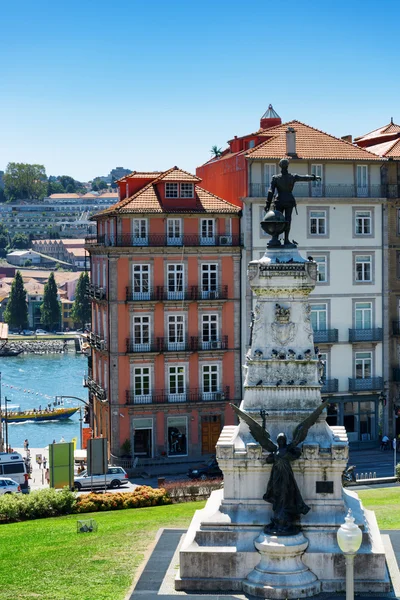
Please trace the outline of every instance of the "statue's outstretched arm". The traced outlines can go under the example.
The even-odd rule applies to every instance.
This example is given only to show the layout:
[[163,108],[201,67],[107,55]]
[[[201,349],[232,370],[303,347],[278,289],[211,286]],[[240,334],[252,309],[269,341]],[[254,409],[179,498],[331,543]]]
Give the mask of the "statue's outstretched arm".
[[275,452],[277,448],[276,444],[270,439],[270,435],[255,419],[245,412],[241,411],[239,408],[232,404],[230,404],[235,413],[244,421],[248,424],[251,433],[254,438],[263,448],[269,452]]
[[320,181],[322,177],[314,175],[300,175],[296,174],[294,175],[295,181]]
[[329,404],[329,400],[326,400],[319,405],[316,410],[315,410],[294,429],[292,442],[289,444],[288,448],[294,448],[306,439],[308,431],[316,422],[318,418],[322,412]]

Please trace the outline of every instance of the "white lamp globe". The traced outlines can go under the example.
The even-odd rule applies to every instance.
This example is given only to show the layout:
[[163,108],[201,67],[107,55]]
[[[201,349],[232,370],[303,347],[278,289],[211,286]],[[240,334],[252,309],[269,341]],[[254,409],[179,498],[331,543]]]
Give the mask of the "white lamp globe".
[[348,553],[352,554],[356,553],[359,549],[361,545],[362,539],[362,533],[359,527],[355,524],[351,509],[350,508],[347,515],[345,518],[345,523],[341,525],[337,533],[337,541],[340,548],[343,553],[348,554]]

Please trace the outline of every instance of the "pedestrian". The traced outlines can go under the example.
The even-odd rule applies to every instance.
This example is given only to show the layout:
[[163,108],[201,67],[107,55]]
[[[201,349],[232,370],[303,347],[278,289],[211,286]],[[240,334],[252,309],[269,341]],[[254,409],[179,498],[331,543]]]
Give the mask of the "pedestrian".
[[39,467],[40,470],[42,467],[42,459],[41,455],[38,455],[37,458],[37,463]]
[[49,468],[46,468],[45,475],[45,479],[48,485],[50,485],[50,481]]
[[56,444],[56,440],[54,438],[52,443],[55,444]]
[[46,469],[47,465],[47,459],[44,455],[43,460],[43,468]]
[[29,441],[30,440],[26,439],[26,450],[29,450]]
[[26,451],[27,447],[27,441],[25,438],[23,446],[25,451]]
[[389,439],[387,435],[385,434],[382,438],[381,442],[381,446],[380,449],[384,451],[388,449],[389,449],[389,444],[388,446],[389,440]]
[[62,436],[60,440],[60,443],[65,443],[65,440],[63,436]]

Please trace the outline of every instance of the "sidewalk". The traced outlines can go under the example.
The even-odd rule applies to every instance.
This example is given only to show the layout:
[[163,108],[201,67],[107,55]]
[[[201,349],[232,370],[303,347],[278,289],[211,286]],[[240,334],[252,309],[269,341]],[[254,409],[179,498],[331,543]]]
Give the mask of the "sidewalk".
[[[28,481],[32,491],[49,487],[45,480],[45,470],[42,465],[41,469],[36,462],[36,455],[40,454],[42,458],[46,457],[48,467],[48,447],[46,448],[29,448],[30,452],[31,462],[32,468],[31,479]],[[20,453],[25,459],[26,455],[26,451],[22,448],[14,448],[14,451]]]

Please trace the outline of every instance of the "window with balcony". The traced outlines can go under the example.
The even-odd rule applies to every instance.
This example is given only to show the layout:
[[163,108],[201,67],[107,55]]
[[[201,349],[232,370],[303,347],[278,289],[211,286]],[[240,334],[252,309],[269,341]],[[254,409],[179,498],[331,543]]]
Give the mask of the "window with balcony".
[[134,395],[134,399],[135,403],[151,403],[151,395],[150,372],[150,367],[134,367],[133,379]]
[[264,164],[264,182],[267,190],[268,190],[272,180],[272,178],[276,173],[276,166],[275,164],[267,163],[268,164]]
[[354,220],[355,236],[370,236],[372,233],[372,214],[370,210],[357,210],[354,214]]
[[147,219],[132,219],[132,229],[133,245],[143,246],[148,244],[148,224]]
[[372,329],[372,302],[355,302],[355,329]]
[[202,349],[205,350],[217,348],[219,347],[218,314],[207,314],[202,316]]
[[168,443],[168,456],[183,456],[187,455],[187,417],[183,416],[179,416],[175,417],[167,417]]
[[372,377],[372,352],[355,352],[355,375],[356,379],[366,379]]
[[213,400],[220,399],[218,396],[220,388],[219,383],[219,372],[218,365],[202,365],[202,394],[203,400]]
[[182,245],[182,223],[181,219],[169,218],[167,221],[167,245]]
[[133,264],[133,299],[139,300],[143,300],[150,299],[150,266],[145,264]]
[[186,387],[185,370],[185,366],[168,366],[168,374],[169,396],[168,398],[169,402],[185,402],[186,398]]
[[328,283],[328,263],[327,256],[325,255],[321,255],[317,256],[313,255],[313,259],[317,264],[317,282],[320,283]]
[[194,184],[192,183],[181,183],[180,186],[180,197],[183,198],[193,198],[194,196]]
[[325,210],[309,210],[309,231],[311,236],[326,236],[327,232],[327,214]]
[[215,245],[215,219],[200,219],[200,241],[201,245]]
[[322,303],[320,304],[310,304],[311,310],[310,317],[312,326],[314,331],[327,330],[327,303]]
[[357,165],[356,172],[357,197],[368,197],[368,165]]
[[372,255],[355,255],[355,283],[358,283],[362,282],[367,283],[372,282]]
[[133,352],[145,352],[150,351],[150,316],[135,316],[133,319]]
[[321,180],[316,180],[311,182],[311,196],[314,197],[321,197],[322,195],[322,182],[323,168],[322,164],[312,164],[311,167],[311,174],[321,178]]
[[167,277],[168,285],[167,296],[169,300],[184,299],[184,275],[183,264],[169,264],[167,268]]
[[203,299],[216,298],[218,297],[218,264],[202,264],[201,269],[201,296]]
[[179,196],[179,184],[177,183],[166,182],[165,185],[165,197],[168,198],[178,198]]
[[184,319],[184,315],[168,315],[168,351],[177,351],[185,349],[185,342]]

